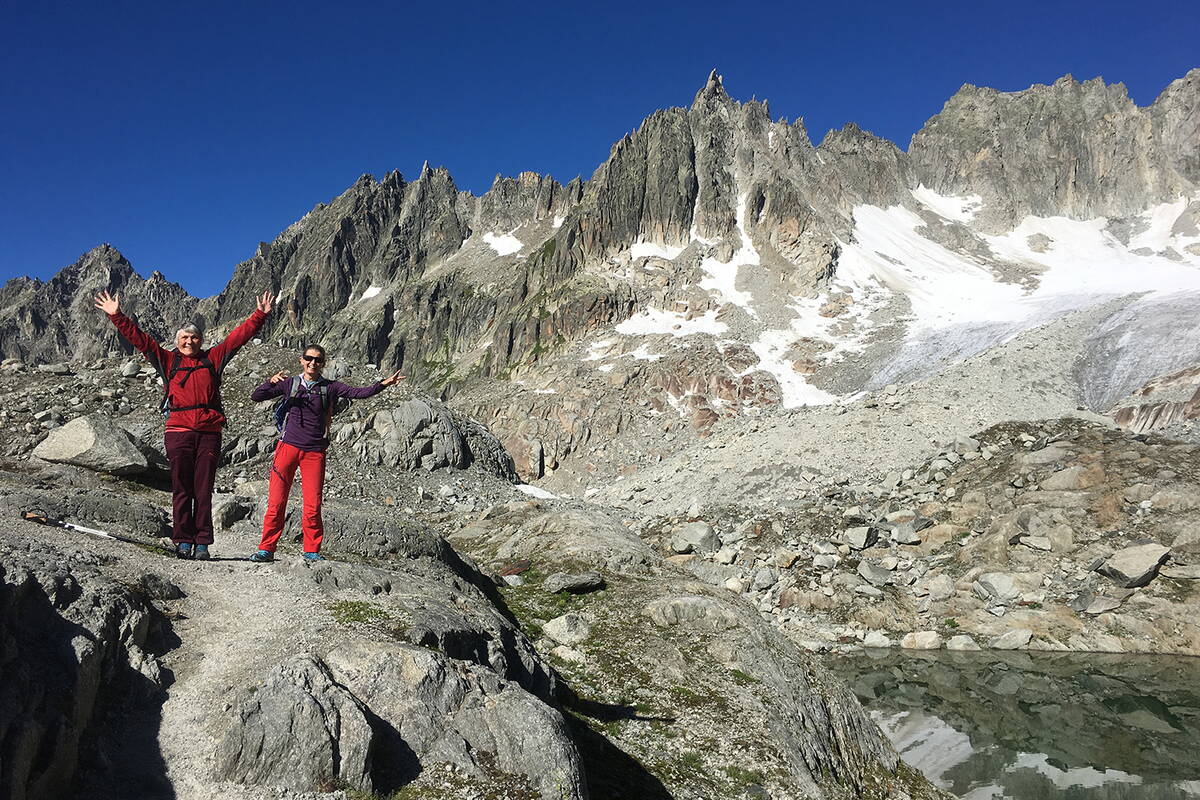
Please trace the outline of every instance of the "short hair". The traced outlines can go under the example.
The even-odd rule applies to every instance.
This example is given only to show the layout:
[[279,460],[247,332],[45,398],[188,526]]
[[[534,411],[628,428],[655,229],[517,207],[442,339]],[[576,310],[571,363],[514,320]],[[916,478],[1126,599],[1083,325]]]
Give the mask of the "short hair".
[[307,353],[308,350],[315,350],[319,352],[323,360],[327,360],[327,354],[325,348],[318,344],[307,344],[301,351],[302,354]]
[[188,333],[196,336],[199,338],[203,339],[203,333],[197,325],[190,323],[181,327],[176,334],[176,340],[181,334]]

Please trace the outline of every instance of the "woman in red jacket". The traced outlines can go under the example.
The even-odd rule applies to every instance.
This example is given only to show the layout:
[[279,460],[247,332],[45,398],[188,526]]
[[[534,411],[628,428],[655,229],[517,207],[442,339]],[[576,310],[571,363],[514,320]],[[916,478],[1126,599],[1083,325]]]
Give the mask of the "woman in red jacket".
[[257,310],[222,342],[207,350],[203,349],[203,335],[195,325],[186,325],[177,332],[175,351],[165,350],[119,310],[119,296],[104,291],[95,298],[96,307],[106,313],[121,335],[146,357],[164,380],[163,412],[166,417],[165,445],[170,466],[173,495],[173,538],[178,558],[209,559],[209,545],[213,542],[212,499],[216,471],[221,451],[221,431],[225,421],[220,392],[220,374],[235,352],[254,336],[262,326],[271,309],[272,295],[268,292],[257,298]]

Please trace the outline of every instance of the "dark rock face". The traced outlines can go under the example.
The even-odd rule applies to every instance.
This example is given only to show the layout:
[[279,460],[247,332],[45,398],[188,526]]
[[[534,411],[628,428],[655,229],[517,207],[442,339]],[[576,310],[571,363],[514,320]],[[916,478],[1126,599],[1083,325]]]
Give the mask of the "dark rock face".
[[179,327],[192,321],[197,301],[178,285],[168,281],[156,271],[146,280],[138,275],[121,253],[109,245],[101,245],[86,253],[73,265],[66,267],[48,282],[27,278],[14,278],[0,288],[0,308],[11,309],[0,317],[0,357],[21,359],[30,362],[53,362],[65,359],[88,360],[115,350],[133,352],[103,314],[94,308],[94,295],[104,290],[121,295],[122,308],[148,333],[161,341],[171,340]]
[[157,659],[146,650],[161,617],[137,595],[77,560],[70,560],[51,547],[0,539],[0,702],[0,795],[15,800],[52,800],[67,796],[100,716],[132,693],[156,692],[163,682]]

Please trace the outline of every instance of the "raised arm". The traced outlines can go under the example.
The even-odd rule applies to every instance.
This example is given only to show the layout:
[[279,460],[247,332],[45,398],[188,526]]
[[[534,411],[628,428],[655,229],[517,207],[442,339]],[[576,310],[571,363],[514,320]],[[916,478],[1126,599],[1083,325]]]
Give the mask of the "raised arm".
[[371,385],[362,387],[353,387],[337,381],[331,382],[330,387],[335,396],[346,397],[352,399],[364,399],[379,393],[384,389],[397,383],[406,378],[398,371],[393,374]]
[[257,307],[250,317],[231,332],[223,341],[212,348],[209,352],[209,356],[217,372],[221,371],[232,356],[261,329],[272,307],[272,296],[270,292],[266,292],[256,299]]
[[111,295],[105,290],[95,297],[95,306],[106,314],[121,335],[136,349],[146,356],[160,373],[164,373],[169,359],[169,354],[159,343],[143,331],[130,319],[121,312],[119,306],[119,294]]

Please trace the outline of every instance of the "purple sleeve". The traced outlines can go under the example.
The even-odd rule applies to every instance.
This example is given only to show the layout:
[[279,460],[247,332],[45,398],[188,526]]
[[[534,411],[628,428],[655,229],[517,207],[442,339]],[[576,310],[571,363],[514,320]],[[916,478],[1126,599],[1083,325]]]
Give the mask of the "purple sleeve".
[[385,388],[381,381],[369,386],[359,387],[353,387],[337,381],[330,382],[330,388],[336,397],[344,397],[352,399],[363,399],[371,397],[379,393]]
[[258,402],[269,399],[282,396],[285,392],[288,385],[289,385],[290,379],[281,380],[278,384],[272,384],[269,379],[254,390],[250,397],[251,401]]

